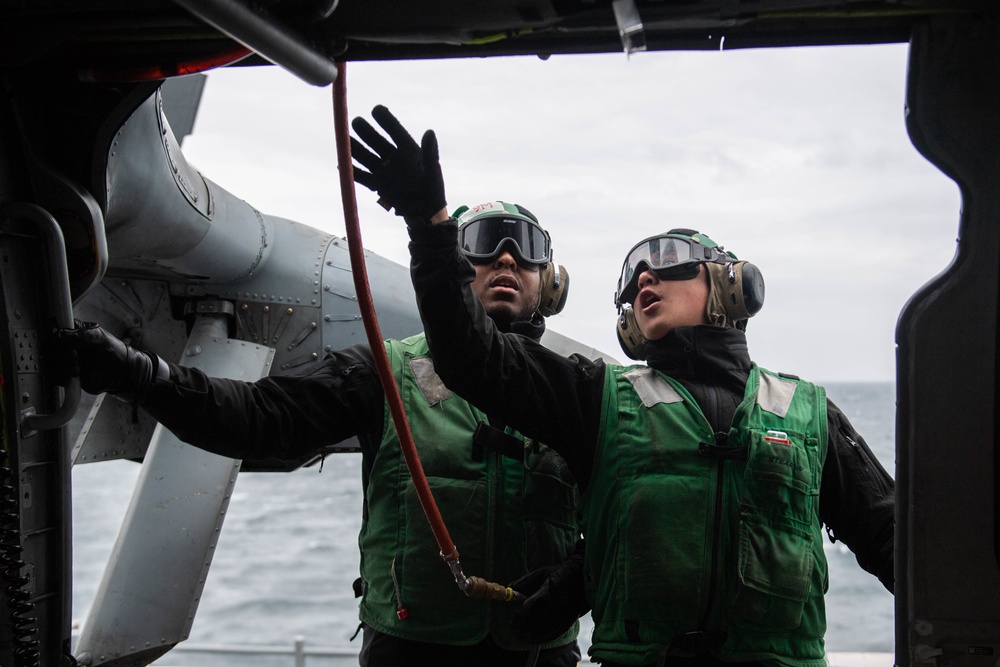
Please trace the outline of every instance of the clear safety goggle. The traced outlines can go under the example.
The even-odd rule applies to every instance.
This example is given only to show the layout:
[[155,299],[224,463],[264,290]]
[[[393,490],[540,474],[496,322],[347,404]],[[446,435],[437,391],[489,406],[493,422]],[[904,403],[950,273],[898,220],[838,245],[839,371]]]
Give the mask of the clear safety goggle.
[[466,223],[459,228],[459,244],[464,254],[474,263],[484,263],[495,260],[506,249],[510,249],[516,261],[520,264],[538,267],[550,263],[552,255],[551,244],[549,234],[536,223],[523,219],[499,215],[480,218]]
[[692,278],[697,274],[697,268],[699,264],[710,262],[724,263],[733,259],[720,248],[711,248],[689,238],[665,235],[659,235],[642,240],[632,248],[627,255],[622,268],[614,301],[618,307],[633,302],[638,293],[638,278],[645,270],[653,270],[661,280],[684,280]]

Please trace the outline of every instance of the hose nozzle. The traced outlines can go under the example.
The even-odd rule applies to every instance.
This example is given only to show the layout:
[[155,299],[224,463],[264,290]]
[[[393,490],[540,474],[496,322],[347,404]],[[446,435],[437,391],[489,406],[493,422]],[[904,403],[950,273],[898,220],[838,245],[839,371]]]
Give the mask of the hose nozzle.
[[476,576],[472,576],[467,579],[469,585],[464,591],[467,596],[472,598],[506,602],[523,600],[524,596],[509,587],[502,586],[496,583],[487,581],[480,577]]
[[463,572],[458,556],[457,549],[448,554],[440,554],[450,568],[458,586],[468,597],[475,599],[483,599],[503,602],[522,601],[526,598],[512,589],[493,582],[487,581],[481,577],[476,576],[466,577]]

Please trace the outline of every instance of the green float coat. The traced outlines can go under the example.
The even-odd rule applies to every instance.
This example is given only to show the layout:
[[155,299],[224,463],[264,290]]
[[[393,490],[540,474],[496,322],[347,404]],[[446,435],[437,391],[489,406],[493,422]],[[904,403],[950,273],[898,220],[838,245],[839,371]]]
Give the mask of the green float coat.
[[587,583],[595,624],[591,654],[594,658],[630,664],[654,663],[666,650],[681,655],[682,634],[703,631],[718,639],[709,649],[719,659],[806,667],[824,667],[825,611],[823,597],[828,584],[819,511],[819,490],[827,444],[826,397],[821,387],[765,371],[754,365],[725,441],[719,443],[700,407],[680,383],[645,366],[607,367],[602,422],[593,478],[584,499]]
[[[450,534],[458,550],[464,573],[506,585],[534,568],[561,563],[572,552],[580,533],[575,516],[577,492],[565,463],[553,450],[506,430],[517,439],[518,459],[489,449],[474,451],[473,434],[479,422],[489,422],[484,414],[447,390],[434,371],[423,334],[401,341],[386,341],[388,354],[426,477]],[[529,648],[510,634],[507,603],[470,599],[459,589],[441,556],[402,455],[398,436],[386,405],[385,429],[366,489],[367,506],[360,533],[361,571],[365,586],[360,608],[361,619],[379,631],[410,640],[458,645],[473,645],[491,634],[500,647],[523,650]],[[575,639],[578,625],[545,647],[563,645]],[[399,606],[408,609],[408,618],[397,618]]]

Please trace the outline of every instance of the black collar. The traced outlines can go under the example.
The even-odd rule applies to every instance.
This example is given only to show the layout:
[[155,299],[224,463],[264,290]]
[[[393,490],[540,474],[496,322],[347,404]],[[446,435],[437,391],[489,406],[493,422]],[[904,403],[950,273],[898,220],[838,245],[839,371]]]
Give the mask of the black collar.
[[647,343],[647,364],[655,369],[678,379],[688,378],[701,380],[736,375],[745,378],[751,367],[751,363],[745,333],[734,328],[704,325],[689,327],[677,327],[661,339]]
[[[511,323],[507,332],[523,335],[537,342],[540,340],[545,330],[545,319],[536,311],[532,316],[530,320]],[[497,322],[498,327],[504,332],[504,328]]]

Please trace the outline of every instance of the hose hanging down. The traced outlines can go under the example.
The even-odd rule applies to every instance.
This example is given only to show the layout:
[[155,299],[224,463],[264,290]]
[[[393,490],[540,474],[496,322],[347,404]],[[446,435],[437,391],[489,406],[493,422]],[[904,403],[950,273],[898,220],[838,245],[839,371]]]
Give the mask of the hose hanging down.
[[458,586],[468,597],[500,601],[511,601],[521,596],[509,588],[476,576],[466,577],[461,568],[458,551],[451,538],[427,482],[402,404],[398,388],[391,370],[373,303],[367,275],[354,186],[353,167],[350,148],[348,114],[346,99],[346,62],[338,62],[338,77],[333,86],[333,101],[339,177],[352,272],[363,322],[379,376],[400,442],[401,449],[420,502],[440,549],[440,555],[451,570]]

